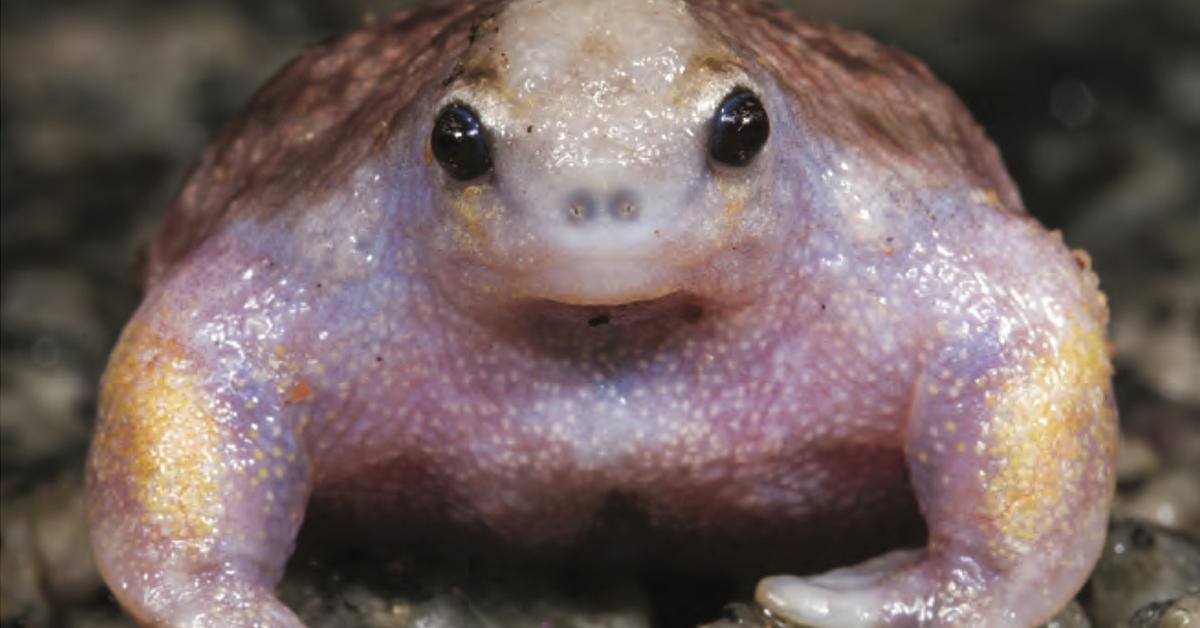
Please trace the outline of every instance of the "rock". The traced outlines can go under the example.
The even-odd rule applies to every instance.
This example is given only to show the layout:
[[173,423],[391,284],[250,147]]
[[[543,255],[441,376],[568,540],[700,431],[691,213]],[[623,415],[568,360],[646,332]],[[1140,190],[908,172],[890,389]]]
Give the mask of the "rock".
[[1161,456],[1145,438],[1123,435],[1121,439],[1117,471],[1117,480],[1119,484],[1128,485],[1144,481],[1162,466]]
[[757,604],[737,602],[726,606],[723,618],[701,626],[701,628],[789,628],[790,625],[777,618]]
[[1042,628],[1091,628],[1092,624],[1078,601],[1073,600],[1057,614],[1052,619],[1042,626]]
[[1156,475],[1130,494],[1123,496],[1114,504],[1113,511],[1115,517],[1139,519],[1161,526],[1200,535],[1200,469],[1189,467],[1177,467]]
[[85,402],[94,394],[93,384],[84,378],[80,372],[69,369],[41,366],[31,360],[14,359],[7,357],[0,365],[0,444],[7,476],[5,483],[37,480],[29,475],[37,473],[36,469],[63,459],[81,460],[90,434],[89,422],[84,415]]
[[1115,626],[1125,621],[1141,608],[1149,604],[1169,600],[1200,591],[1200,543],[1186,535],[1134,520],[1113,520],[1105,549],[1081,597],[1089,616],[1096,626]]
[[292,560],[279,595],[312,628],[355,626],[366,628],[485,628],[496,626],[519,628],[563,627],[568,628],[647,628],[654,624],[648,598],[636,580],[596,581],[553,578],[540,574],[509,570],[470,569],[451,565],[423,565],[412,571],[401,567],[406,561],[380,562],[351,554],[331,557],[313,555],[301,545],[301,556]]
[[1200,594],[1191,594],[1173,601],[1151,603],[1136,612],[1126,624],[1131,628],[1194,628],[1200,625]]
[[5,584],[0,589],[0,622],[23,622],[31,627],[61,621],[63,609],[73,608],[100,595],[104,588],[92,561],[85,520],[81,469],[74,468],[50,481],[41,484],[29,494],[6,500],[0,522],[0,574]]

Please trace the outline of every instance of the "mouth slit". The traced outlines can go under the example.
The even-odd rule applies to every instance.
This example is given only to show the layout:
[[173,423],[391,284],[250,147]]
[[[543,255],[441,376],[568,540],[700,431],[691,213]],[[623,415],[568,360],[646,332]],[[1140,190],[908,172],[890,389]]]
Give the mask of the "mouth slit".
[[601,365],[606,369],[632,367],[654,354],[672,338],[700,337],[711,332],[720,321],[723,311],[720,305],[688,292],[679,292],[652,299],[600,305],[576,305],[548,299],[532,299],[512,304],[517,308],[500,317],[514,326],[505,328],[529,347],[563,359],[568,364],[577,366],[582,364]]
[[610,320],[610,316],[607,314],[601,314],[588,319],[587,324],[590,327],[595,327],[609,324]]
[[531,327],[546,332],[551,329],[624,329],[660,325],[668,327],[697,324],[709,315],[705,304],[692,293],[675,293],[653,299],[617,304],[595,305],[573,305],[552,300],[536,299],[521,303],[521,318]]

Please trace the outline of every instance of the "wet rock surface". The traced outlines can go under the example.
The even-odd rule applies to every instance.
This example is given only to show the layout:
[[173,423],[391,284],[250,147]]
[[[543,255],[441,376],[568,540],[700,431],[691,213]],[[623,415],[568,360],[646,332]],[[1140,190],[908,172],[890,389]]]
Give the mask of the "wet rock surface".
[[345,555],[332,561],[304,555],[293,563],[279,595],[311,626],[363,626],[369,628],[397,628],[413,626],[479,628],[498,626],[529,628],[560,626],[567,628],[648,628],[656,624],[647,591],[637,582],[623,579],[570,578],[570,586],[544,575],[471,568],[461,565],[442,565],[409,571],[407,560],[377,562],[367,565],[360,561],[347,561]]
[[1081,605],[1076,601],[1072,601],[1053,618],[1045,624],[1044,628],[1089,628],[1093,625],[1087,614]]
[[1173,601],[1156,602],[1151,603],[1140,609],[1130,618],[1128,625],[1132,628],[1183,628],[1200,625],[1200,594],[1191,594]]
[[[95,404],[96,381],[118,330],[136,303],[137,254],[202,145],[269,75],[304,46],[394,9],[385,2],[96,2],[48,3],[25,0],[0,4],[0,552],[0,626],[129,626],[105,591],[89,558],[83,519],[81,468]],[[1120,0],[995,3],[922,0],[895,2],[794,2],[806,13],[859,29],[920,56],[960,94],[998,144],[1033,213],[1091,255],[1112,307],[1117,387],[1125,438],[1112,530],[1105,555],[1078,600],[1054,619],[1054,626],[1186,626],[1200,623],[1200,246],[1200,13],[1200,4],[1189,0]],[[596,580],[481,571],[479,567],[411,565],[370,555],[326,556],[303,546],[280,591],[312,626],[650,626],[655,625],[782,626],[750,602],[749,584],[725,588],[640,577]]]
[[1135,520],[1115,520],[1110,526],[1107,544],[1090,580],[1081,595],[1085,609],[1099,626],[1119,625],[1152,606],[1166,604],[1188,595],[1200,594],[1200,542],[1188,535]]

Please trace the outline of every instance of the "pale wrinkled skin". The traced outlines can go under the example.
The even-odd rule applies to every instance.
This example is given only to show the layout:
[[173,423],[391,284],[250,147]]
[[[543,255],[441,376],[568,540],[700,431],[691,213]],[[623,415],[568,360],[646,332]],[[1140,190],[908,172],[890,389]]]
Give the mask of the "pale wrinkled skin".
[[[518,1],[510,5],[448,5],[405,13],[306,53],[269,84],[206,152],[151,248],[145,300],[119,341],[106,372],[88,471],[89,512],[97,562],[123,607],[142,623],[176,625],[300,624],[272,594],[310,501],[341,521],[385,522],[394,540],[507,558],[602,555],[616,546],[638,559],[754,574],[807,573],[878,557],[818,576],[764,578],[757,599],[779,615],[813,625],[1028,625],[1046,619],[1076,592],[1099,553],[1112,487],[1115,428],[1104,329],[1108,313],[1086,261],[1027,215],[995,152],[953,96],[913,60],[858,36],[750,3]],[[494,171],[467,184],[449,179],[428,150],[436,112],[452,101],[478,110],[493,148]],[[713,112],[735,86],[758,93],[771,119],[771,135],[761,154],[742,169],[714,164],[707,150]],[[599,209],[590,220],[573,220],[567,209],[583,195]],[[607,525],[621,511],[644,526]]]

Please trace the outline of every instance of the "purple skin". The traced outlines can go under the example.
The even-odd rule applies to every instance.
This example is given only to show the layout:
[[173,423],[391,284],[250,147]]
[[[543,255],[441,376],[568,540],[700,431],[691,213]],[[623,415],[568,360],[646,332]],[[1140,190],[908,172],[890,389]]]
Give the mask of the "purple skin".
[[[1108,312],[1086,260],[1027,215],[994,149],[955,98],[918,62],[864,38],[755,3],[519,1],[506,5],[449,4],[404,13],[309,51],[268,84],[205,153],[151,248],[145,300],[125,330],[106,371],[88,469],[89,523],[97,563],[127,613],[146,625],[301,625],[273,594],[310,501],[343,518],[385,521],[403,539],[550,558],[605,544],[646,549],[643,558],[749,571],[804,573],[877,557],[817,576],[763,578],[757,600],[781,616],[812,625],[1029,625],[1045,620],[1076,592],[1099,553],[1113,486],[1116,427],[1104,330]],[[717,163],[708,151],[715,110],[735,87],[752,90],[770,116],[770,136],[758,155],[740,168]],[[434,120],[448,102],[469,105],[484,125],[494,167],[471,182],[452,179],[429,149]],[[646,523],[635,534],[606,533],[614,502]]]

